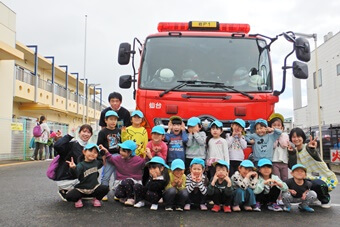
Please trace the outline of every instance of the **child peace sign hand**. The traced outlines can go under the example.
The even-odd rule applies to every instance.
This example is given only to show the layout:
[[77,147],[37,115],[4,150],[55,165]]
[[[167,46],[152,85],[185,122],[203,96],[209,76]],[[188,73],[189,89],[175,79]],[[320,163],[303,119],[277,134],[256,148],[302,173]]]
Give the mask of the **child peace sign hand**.
[[74,162],[73,157],[71,157],[71,161],[66,161],[69,165],[69,167],[73,169],[77,167],[76,166]]
[[313,139],[311,135],[310,138],[310,142],[308,143],[308,147],[313,148],[315,149],[317,146],[317,138],[315,138]]

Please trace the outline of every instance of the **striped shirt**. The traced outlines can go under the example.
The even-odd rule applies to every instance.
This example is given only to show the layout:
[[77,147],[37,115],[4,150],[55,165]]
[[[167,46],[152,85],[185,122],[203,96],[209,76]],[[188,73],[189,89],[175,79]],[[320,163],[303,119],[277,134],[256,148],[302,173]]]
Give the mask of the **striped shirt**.
[[186,188],[189,193],[193,192],[196,188],[204,195],[206,195],[207,191],[207,183],[205,175],[202,174],[202,178],[200,182],[193,181],[191,174],[188,174],[186,180]]

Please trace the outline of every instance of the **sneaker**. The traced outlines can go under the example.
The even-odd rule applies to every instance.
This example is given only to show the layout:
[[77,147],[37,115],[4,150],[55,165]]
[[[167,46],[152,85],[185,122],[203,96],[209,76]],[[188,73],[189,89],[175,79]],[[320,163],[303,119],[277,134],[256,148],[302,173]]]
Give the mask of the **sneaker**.
[[133,206],[135,204],[135,200],[131,198],[129,200],[128,198],[124,204],[129,206]]
[[282,211],[282,209],[277,203],[273,203],[267,206],[268,210],[271,210],[277,212],[278,211]]
[[98,199],[94,198],[92,202],[94,207],[101,207],[101,203]]
[[223,206],[223,209],[224,213],[231,213],[231,207],[229,206]]
[[247,211],[252,211],[253,210],[251,206],[244,206],[244,209]]
[[184,209],[186,211],[190,211],[190,204],[185,204]]
[[232,207],[233,211],[237,212],[241,211],[240,207],[237,205],[238,206],[234,206]]
[[106,194],[102,199],[102,201],[108,201],[108,198]]
[[212,209],[210,209],[214,212],[219,212],[221,210],[221,206],[219,205],[214,205]]
[[34,161],[35,159],[32,157],[30,157],[30,160]]
[[208,210],[207,206],[204,204],[200,204],[200,210],[204,211]]
[[256,202],[255,207],[253,209],[254,211],[261,212],[261,206],[260,202]]
[[63,201],[67,202],[66,197],[67,191],[63,190],[59,190],[58,193],[58,194]]
[[160,198],[158,202],[160,204],[164,203],[163,202],[163,198]]
[[125,198],[121,198],[120,197],[119,202],[125,204],[125,202],[128,200]]
[[283,211],[288,212],[290,212],[291,211],[291,207],[288,207],[284,206]]
[[312,212],[310,213],[314,212],[314,209],[310,207],[307,205],[301,206],[303,205],[298,205],[300,206],[298,208],[302,211]]
[[212,200],[211,200],[207,203],[210,205],[214,205],[214,201]]
[[114,200],[117,201],[121,200],[115,196],[114,195]]
[[145,205],[144,201],[140,201],[133,206],[136,208],[144,207]]
[[176,207],[176,211],[183,211],[183,208],[181,207]]
[[75,201],[75,206],[76,208],[80,208],[83,207],[83,204],[81,199],[79,199],[76,203]]
[[158,208],[158,204],[152,204],[150,208],[150,210],[157,210]]
[[329,202],[330,203],[322,204],[321,205],[322,208],[327,208],[325,209],[330,208],[331,208],[331,203]]
[[282,200],[283,199],[279,199],[278,198],[277,203],[279,206],[283,206],[284,204]]
[[165,207],[165,211],[173,211],[173,208],[171,207]]

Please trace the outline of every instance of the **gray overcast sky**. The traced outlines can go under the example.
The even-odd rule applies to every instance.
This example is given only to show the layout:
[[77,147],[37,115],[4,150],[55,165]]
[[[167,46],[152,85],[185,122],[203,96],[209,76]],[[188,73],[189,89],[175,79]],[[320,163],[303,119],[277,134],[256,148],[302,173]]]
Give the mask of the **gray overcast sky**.
[[[118,47],[121,42],[132,42],[134,36],[143,41],[148,34],[156,33],[158,22],[162,21],[181,22],[187,22],[193,20],[209,20],[227,23],[249,23],[251,27],[250,33],[260,33],[272,37],[285,31],[291,31],[303,33],[318,33],[318,45],[323,44],[323,36],[331,31],[335,34],[340,31],[340,1],[336,0],[321,1],[317,0],[302,1],[296,0],[277,1],[273,0],[240,0],[236,1],[222,0],[211,0],[207,1],[197,0],[146,0],[140,1],[136,0],[124,1],[102,0],[93,1],[87,0],[60,0],[56,1],[48,0],[0,0],[16,13],[17,33],[17,40],[27,45],[32,44],[38,45],[40,54],[46,56],[55,56],[56,64],[68,64],[70,72],[79,72],[82,79],[84,71],[85,14],[87,16],[87,33],[86,76],[90,83],[100,83],[104,94],[103,98],[106,102],[109,92],[118,91],[123,94],[123,106],[131,109],[135,108],[131,90],[121,90],[118,85],[119,75],[132,74],[131,65],[121,66],[117,63]],[[283,41],[273,44],[271,53],[275,80],[275,89],[280,89],[282,81],[282,72],[281,68],[285,54],[291,50],[291,45]],[[291,91],[291,76],[289,72],[286,92],[280,96],[280,101],[276,106],[276,111],[281,113],[286,117],[293,117],[293,103]],[[309,41],[314,50],[313,39]],[[290,62],[295,60],[291,57]]]

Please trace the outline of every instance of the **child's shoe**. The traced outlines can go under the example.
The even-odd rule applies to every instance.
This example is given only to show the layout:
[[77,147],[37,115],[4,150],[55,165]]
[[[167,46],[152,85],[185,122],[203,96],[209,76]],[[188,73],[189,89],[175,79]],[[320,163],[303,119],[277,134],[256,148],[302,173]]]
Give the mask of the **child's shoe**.
[[314,212],[314,209],[310,207],[307,205],[302,205],[304,206],[300,205],[299,204],[299,209],[302,211],[312,212],[310,213]]
[[223,206],[223,211],[226,213],[231,213],[231,207],[229,206]]
[[253,210],[251,206],[244,206],[244,209],[247,211],[252,211]]
[[67,191],[63,190],[59,190],[58,193],[58,194],[63,201],[67,202],[66,197]]
[[261,206],[260,202],[256,202],[255,207],[253,209],[254,211],[261,212]]
[[291,211],[291,207],[286,206],[288,207],[284,206],[283,210],[286,212],[290,212]]
[[204,211],[208,210],[207,206],[204,204],[200,204],[200,210]]
[[171,207],[165,207],[165,211],[173,211],[173,208]]
[[186,211],[190,211],[190,204],[185,204],[184,209]]
[[121,198],[120,197],[119,202],[125,204],[125,202],[128,200],[125,198]]
[[214,212],[219,212],[221,209],[220,205],[214,205],[212,209],[210,209]]
[[94,198],[92,204],[93,202],[93,206],[96,207],[101,207],[101,203],[98,199]]
[[234,206],[232,207],[233,211],[237,212],[241,211],[240,207],[237,205],[238,206]]
[[128,198],[124,204],[129,206],[133,206],[135,204],[135,200],[131,198],[129,200]]
[[115,196],[114,196],[114,200],[117,201],[121,200],[117,197]]
[[176,207],[176,211],[183,211],[183,208],[181,207]]
[[150,208],[152,210],[157,210],[158,208],[158,204],[152,204]]
[[79,199],[76,203],[75,201],[75,206],[76,208],[80,208],[83,207],[83,204],[81,199]]
[[144,201],[140,201],[133,206],[136,208],[144,207],[145,206],[145,202]]
[[331,202],[327,202],[329,203],[321,203],[321,207],[324,208],[331,208]]
[[273,203],[267,206],[268,210],[271,210],[277,212],[278,211],[282,211],[282,209],[277,203]]
[[102,201],[108,201],[108,198],[106,194],[102,199]]
[[160,198],[158,202],[160,204],[164,203],[163,202],[163,198]]

